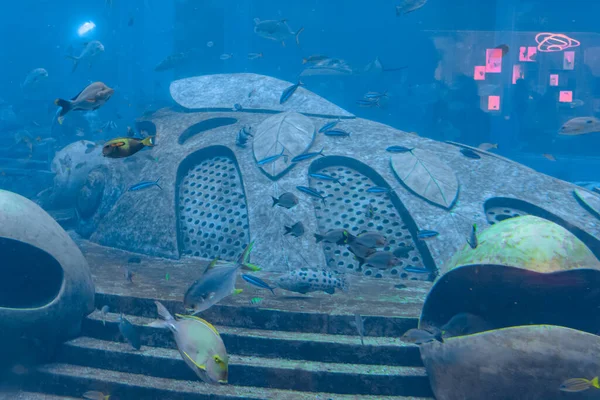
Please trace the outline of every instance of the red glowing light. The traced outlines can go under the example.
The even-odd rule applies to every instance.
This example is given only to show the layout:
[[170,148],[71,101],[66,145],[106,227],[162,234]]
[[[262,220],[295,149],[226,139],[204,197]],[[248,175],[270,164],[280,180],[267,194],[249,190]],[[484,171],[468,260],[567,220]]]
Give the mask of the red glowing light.
[[500,110],[500,96],[489,96],[488,99],[488,110],[496,111]]
[[563,69],[566,70],[574,70],[575,56],[575,52],[573,51],[567,51],[564,53],[563,62]]
[[474,80],[485,80],[486,76],[486,67],[484,66],[475,66],[474,71]]
[[557,74],[551,74],[550,77],[550,86],[558,86],[559,84],[559,75]]
[[524,72],[522,69],[521,65],[514,65],[513,68],[512,83],[515,84],[517,83],[517,80],[522,79],[524,79]]
[[535,40],[538,44],[537,49],[541,52],[556,52],[566,50],[566,49],[580,46],[580,42],[563,34],[559,34],[544,32],[536,34]]
[[486,49],[486,72],[491,73],[500,73],[502,65],[502,49]]
[[569,103],[573,102],[573,95],[572,91],[560,91],[559,97],[559,101],[565,103]]

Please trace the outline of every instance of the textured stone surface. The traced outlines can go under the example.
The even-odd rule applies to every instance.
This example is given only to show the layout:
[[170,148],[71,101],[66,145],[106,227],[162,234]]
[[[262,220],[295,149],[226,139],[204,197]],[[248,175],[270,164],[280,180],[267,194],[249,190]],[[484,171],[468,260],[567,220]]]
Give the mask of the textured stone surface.
[[279,104],[281,95],[284,90],[296,82],[288,82],[266,76],[248,73],[238,74],[217,74],[183,79],[172,82],[170,89],[171,95],[178,104],[189,109],[233,109],[234,104],[239,104],[245,109],[253,111],[295,111],[303,114],[351,118],[355,116],[304,88],[300,86],[289,100],[283,104]]
[[292,112],[285,112],[270,117],[263,121],[255,130],[253,144],[253,150],[256,162],[259,162],[272,156],[278,155],[283,151],[287,157],[281,157],[276,160],[260,167],[266,174],[275,179],[279,177],[295,165],[291,161],[293,158],[309,151],[311,144],[313,143],[316,131],[313,123],[311,119],[300,114]]
[[[178,221],[181,217],[177,204],[181,180],[189,167],[202,164],[203,160],[192,155],[210,148],[228,147],[228,157],[239,166],[248,214],[249,240],[257,241],[251,259],[267,270],[275,271],[304,266],[325,266],[327,249],[321,244],[316,245],[312,234],[321,230],[317,216],[334,221],[341,216],[332,214],[327,216],[315,207],[321,203],[296,190],[296,186],[314,186],[324,193],[327,188],[318,186],[307,174],[323,157],[300,162],[275,183],[261,171],[249,146],[244,149],[235,146],[236,134],[244,126],[255,128],[268,118],[269,114],[253,112],[214,111],[182,112],[164,109],[153,114],[150,119],[157,131],[157,146],[123,160],[108,160],[102,167],[107,176],[105,191],[99,211],[87,220],[86,232],[96,242],[142,253],[178,258],[182,252],[178,239]],[[482,230],[490,224],[486,208],[490,199],[501,199],[488,204],[501,207],[512,201],[525,206],[521,214],[531,214],[550,219],[557,218],[595,253],[600,254],[596,237],[600,232],[599,222],[578,204],[572,193],[574,185],[538,173],[517,163],[480,151],[482,158],[476,161],[460,154],[460,147],[423,138],[371,121],[357,118],[341,120],[337,127],[353,133],[350,137],[331,137],[317,134],[311,148],[330,156],[342,156],[368,166],[381,179],[373,183],[393,188],[391,198],[398,209],[403,208],[414,223],[414,229],[433,229],[441,234],[430,241],[419,241],[417,261],[431,256],[432,263],[442,269],[457,249],[463,248],[474,222]],[[459,196],[450,212],[421,198],[399,183],[390,165],[390,154],[385,149],[395,144],[429,152],[454,172],[460,184]],[[290,210],[272,206],[271,195],[276,197],[285,192],[295,193],[300,200],[299,205]],[[159,178],[163,190],[125,191],[132,185],[142,180],[155,180]],[[306,232],[300,239],[282,235],[285,227],[299,221],[303,223]],[[197,125],[209,128],[187,137],[184,143],[180,144],[180,135]],[[246,79],[252,89],[256,75],[230,75],[237,82]],[[315,127],[319,128],[332,119],[309,116]],[[222,124],[223,118],[235,118],[235,123]],[[401,222],[394,217],[381,227]],[[226,91],[215,84],[211,91]],[[211,83],[211,78],[195,78]],[[201,98],[212,98],[203,92]],[[342,202],[351,201],[343,196]],[[348,226],[356,222],[348,220]],[[220,208],[226,205],[218,202]]]
[[[485,399],[558,399],[567,398],[566,393],[559,391],[559,387],[566,379],[586,377],[591,380],[600,367],[600,363],[596,355],[600,348],[600,337],[571,329],[557,326],[524,326],[486,332],[467,336],[448,339],[445,343],[433,342],[421,346],[421,354],[429,376],[436,399],[440,400]],[[592,398],[575,395],[575,398]]]
[[[56,221],[32,201],[10,192],[0,190],[0,238],[26,244],[42,251],[57,262],[62,270],[62,282],[55,297],[46,299],[44,303],[23,307],[0,307],[0,345],[4,362],[16,355],[21,357],[34,352],[36,357],[44,358],[56,343],[79,334],[82,318],[93,310],[94,287],[88,265],[80,250]],[[5,277],[8,283],[23,284],[23,278],[14,272],[14,265],[27,255],[11,254],[6,247],[3,258]],[[19,268],[37,276],[47,274],[46,270],[27,271],[25,265]],[[25,282],[34,282],[34,277],[26,277]],[[49,262],[38,267],[50,267]],[[25,284],[24,290],[33,290]],[[49,284],[53,277],[48,277]]]
[[574,189],[573,193],[575,197],[583,208],[596,218],[600,220],[600,195],[581,189]]

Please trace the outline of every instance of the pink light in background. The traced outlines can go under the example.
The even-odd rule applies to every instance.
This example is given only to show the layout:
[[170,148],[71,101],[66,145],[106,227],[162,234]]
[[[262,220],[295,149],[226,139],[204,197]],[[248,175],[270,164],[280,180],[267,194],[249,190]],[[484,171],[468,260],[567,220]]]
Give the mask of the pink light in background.
[[519,61],[524,62],[532,62],[536,61],[537,49],[537,47],[533,46],[528,47],[522,46],[521,45],[519,52]]
[[536,35],[535,39],[538,44],[537,49],[541,52],[556,52],[566,50],[566,49],[580,46],[580,42],[563,34],[550,33],[546,32],[543,32]]
[[550,77],[550,86],[558,86],[559,84],[559,75],[557,74],[551,74]]
[[475,66],[474,71],[474,80],[485,80],[486,76],[486,67],[484,66]]
[[565,103],[571,103],[573,100],[573,95],[572,91],[560,91],[559,97],[559,101]]
[[502,49],[486,49],[486,72],[491,73],[500,73],[502,65]]
[[512,83],[515,84],[516,84],[517,80],[522,79],[524,79],[524,73],[522,69],[521,65],[514,65],[513,68]]
[[500,110],[500,96],[489,96],[488,99],[488,110],[496,111]]
[[563,62],[563,69],[568,70],[574,70],[575,56],[575,52],[573,51],[566,51],[565,53],[564,51]]

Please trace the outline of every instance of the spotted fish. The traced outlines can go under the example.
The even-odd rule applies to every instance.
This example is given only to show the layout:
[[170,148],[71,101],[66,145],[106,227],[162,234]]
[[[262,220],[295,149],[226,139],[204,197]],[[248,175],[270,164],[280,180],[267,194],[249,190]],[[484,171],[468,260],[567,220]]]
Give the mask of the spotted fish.
[[323,291],[329,294],[334,294],[336,289],[340,289],[343,291],[348,291],[348,285],[344,276],[324,269],[310,268],[302,268],[290,271],[280,276],[277,280],[276,284],[279,288],[298,293],[305,294],[317,291]]

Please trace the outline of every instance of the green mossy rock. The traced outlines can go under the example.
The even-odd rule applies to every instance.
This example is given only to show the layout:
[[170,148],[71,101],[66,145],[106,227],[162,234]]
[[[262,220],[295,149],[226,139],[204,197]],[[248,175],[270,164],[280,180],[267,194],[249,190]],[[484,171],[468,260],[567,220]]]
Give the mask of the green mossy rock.
[[562,271],[579,268],[591,268],[600,270],[600,263],[588,247],[570,232],[561,226],[545,219],[528,215],[509,219],[493,225],[478,234],[479,246],[474,250],[467,244],[453,255],[449,263],[446,272],[463,265],[480,264],[491,264],[512,266],[542,273]]

